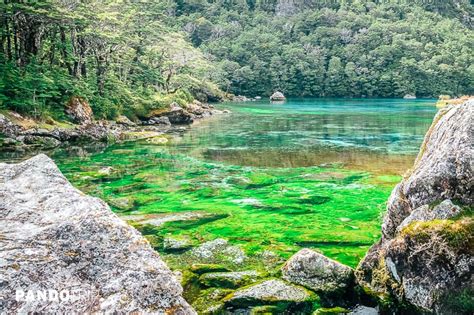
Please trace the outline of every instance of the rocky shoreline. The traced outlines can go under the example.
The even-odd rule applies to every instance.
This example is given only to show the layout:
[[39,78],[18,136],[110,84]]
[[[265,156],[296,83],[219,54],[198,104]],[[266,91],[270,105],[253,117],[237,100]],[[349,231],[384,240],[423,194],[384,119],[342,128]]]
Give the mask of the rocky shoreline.
[[[461,105],[449,106],[439,112],[426,136],[414,167],[392,192],[383,223],[381,241],[373,246],[355,270],[328,258],[313,250],[305,248],[296,253],[286,262],[272,252],[263,252],[257,257],[248,255],[239,246],[231,244],[226,239],[217,239],[200,244],[192,244],[188,240],[169,237],[158,240],[148,235],[144,238],[122,221],[128,222],[142,232],[160,228],[161,223],[181,219],[212,220],[203,213],[180,213],[174,217],[161,215],[123,216],[121,222],[101,200],[83,196],[71,186],[47,157],[42,155],[16,165],[1,164],[0,169],[0,219],[10,222],[0,227],[1,242],[5,249],[0,254],[7,263],[1,274],[6,280],[0,291],[3,301],[1,306],[32,313],[47,304],[17,303],[11,290],[20,282],[25,289],[58,285],[67,287],[68,283],[62,280],[71,278],[93,286],[98,297],[92,309],[101,311],[191,314],[196,311],[200,314],[415,314],[471,314],[474,309],[472,298],[474,290],[474,258],[473,241],[474,221],[472,217],[474,175],[473,170],[474,100]],[[78,312],[71,304],[58,303],[53,310]],[[129,286],[121,286],[113,281],[119,274]],[[24,241],[30,249],[25,256],[18,244]],[[160,259],[177,268],[173,275]],[[31,226],[36,233],[26,234],[25,225]],[[151,247],[162,250],[161,259]],[[129,271],[131,260],[138,271]],[[136,272],[140,274],[139,283],[134,283]]]
[[35,149],[51,149],[63,145],[97,142],[110,143],[158,137],[166,133],[174,130],[178,127],[188,125],[197,120],[221,114],[229,113],[229,111],[215,109],[213,105],[202,103],[198,101],[182,106],[174,103],[168,108],[149,113],[145,117],[141,117],[133,121],[124,116],[119,116],[115,121],[101,120],[94,120],[91,108],[83,99],[72,99],[65,111],[73,123],[52,121],[44,122],[36,121],[13,112],[0,113],[0,151],[27,151]]

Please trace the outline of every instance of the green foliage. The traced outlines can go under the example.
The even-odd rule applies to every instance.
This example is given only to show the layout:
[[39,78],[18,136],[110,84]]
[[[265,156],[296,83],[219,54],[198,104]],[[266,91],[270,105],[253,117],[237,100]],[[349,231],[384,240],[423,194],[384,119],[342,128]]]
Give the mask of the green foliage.
[[474,80],[472,43],[474,36],[468,17],[472,15],[472,7],[468,1],[413,1],[409,3],[393,1],[270,1],[198,1],[177,1],[177,18],[170,22],[187,32],[191,41],[203,51],[213,55],[219,63],[224,76],[218,79],[220,87],[235,94],[256,95],[267,95],[278,89],[291,96],[302,96],[355,97],[366,96],[399,97],[409,93],[424,97],[436,97],[441,94],[457,95],[473,93]]
[[[156,95],[174,94],[178,103],[193,101],[194,94],[203,100],[220,97],[218,88],[208,81],[214,68],[201,53],[185,40],[182,35],[162,23],[168,6],[166,2],[144,1],[134,2],[112,1],[97,1],[65,2],[57,0],[35,1],[28,2],[7,0],[1,2],[2,20],[0,54],[0,107],[37,117],[48,115],[60,116],[70,96],[79,96],[88,100],[98,118],[113,118],[122,113],[130,116],[152,104],[157,105]],[[193,94],[181,95],[186,88]],[[163,106],[170,104],[164,101]]]

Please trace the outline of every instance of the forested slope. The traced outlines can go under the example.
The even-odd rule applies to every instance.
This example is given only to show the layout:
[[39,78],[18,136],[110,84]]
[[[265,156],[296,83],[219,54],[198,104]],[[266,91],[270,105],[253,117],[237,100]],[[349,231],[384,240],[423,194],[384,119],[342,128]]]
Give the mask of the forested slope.
[[214,71],[213,65],[206,60],[198,49],[193,48],[182,33],[174,32],[163,23],[166,6],[161,1],[67,1],[63,0],[19,1],[5,0],[0,6],[2,17],[0,63],[0,106],[36,116],[52,115],[61,113],[65,103],[74,94],[88,99],[97,117],[112,118],[122,112],[132,115],[167,105],[172,101],[189,102],[193,95],[204,99],[220,97],[217,87],[208,79]]
[[112,118],[122,113],[132,117],[169,105],[173,100],[183,104],[195,99],[215,101],[224,97],[221,91],[250,96],[266,96],[278,88],[290,96],[342,97],[399,97],[409,93],[424,97],[436,97],[441,94],[457,95],[473,93],[474,80],[473,45],[474,39],[472,5],[466,0],[436,1],[396,1],[234,0],[196,0],[122,1],[44,0],[40,1],[4,0],[0,5],[1,18],[0,81],[0,109],[9,109],[39,117],[51,116],[60,118],[64,105],[71,96],[81,96],[89,101],[97,118]]
[[177,23],[181,29],[187,32],[193,44],[216,58],[224,72],[225,81],[219,84],[233,93],[251,95],[268,94],[277,87],[290,95],[317,96],[369,96],[397,97],[409,93],[425,97],[446,94],[455,95],[472,92],[474,67],[473,58],[472,6],[466,1],[376,1],[337,1],[289,0],[267,1],[188,1],[176,1]]

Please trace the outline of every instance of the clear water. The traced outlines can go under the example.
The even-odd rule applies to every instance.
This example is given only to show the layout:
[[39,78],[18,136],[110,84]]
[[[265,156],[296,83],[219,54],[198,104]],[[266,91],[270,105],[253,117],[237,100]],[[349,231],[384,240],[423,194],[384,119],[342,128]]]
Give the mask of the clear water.
[[[420,145],[436,111],[433,100],[420,100],[354,99],[348,100],[294,99],[282,104],[271,104],[267,101],[222,104],[217,107],[230,109],[232,113],[197,122],[180,135],[172,135],[168,145],[153,145],[144,141],[114,145],[89,154],[78,154],[63,151],[52,154],[60,168],[75,185],[87,193],[98,196],[109,202],[120,215],[134,215],[137,220],[162,218],[171,213],[193,213],[206,216],[190,221],[168,221],[157,227],[138,225],[143,233],[154,236],[158,241],[168,235],[187,238],[196,244],[221,237],[241,246],[249,256],[268,249],[286,258],[302,247],[312,247],[335,259],[352,266],[356,265],[370,246],[379,238],[381,219],[389,194],[404,172],[411,167]],[[110,173],[99,171],[106,167],[113,167]]]

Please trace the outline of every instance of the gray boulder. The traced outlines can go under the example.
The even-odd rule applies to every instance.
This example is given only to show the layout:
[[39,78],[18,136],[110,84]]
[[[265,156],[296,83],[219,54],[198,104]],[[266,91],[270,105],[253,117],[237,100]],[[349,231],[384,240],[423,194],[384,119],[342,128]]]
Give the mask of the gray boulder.
[[[157,253],[152,250],[149,244],[138,232],[116,216],[103,201],[85,195],[73,187],[61,173],[52,160],[44,155],[40,155],[19,164],[0,164],[0,220],[4,222],[0,226],[0,280],[0,309],[13,313],[32,313],[36,312],[57,313],[158,313],[191,314],[195,313],[182,297],[182,288]],[[65,293],[58,298],[43,299],[39,294],[47,290]],[[32,299],[28,298],[31,294],[37,297]]]
[[388,239],[393,237],[398,226],[411,212],[419,207],[448,199],[457,200],[464,204],[474,204],[473,185],[473,170],[474,164],[472,160],[473,155],[474,121],[474,100],[460,105],[451,106],[441,109],[436,116],[432,125],[428,131],[412,170],[401,183],[396,186],[391,195],[388,204],[382,227],[383,238]]
[[[473,186],[474,182],[473,169],[474,101],[469,101],[461,105],[453,105],[440,110],[426,135],[413,169],[392,192],[382,226],[382,239],[372,247],[356,269],[356,279],[366,292],[371,292],[380,297],[402,301],[424,311],[439,314],[472,314],[472,303],[467,302],[474,293],[474,259],[472,231],[474,224],[470,210],[474,202]],[[457,200],[455,206],[450,200]]]
[[286,100],[286,98],[282,92],[277,91],[271,95],[270,98],[271,101],[282,101]]
[[283,278],[290,282],[304,286],[314,291],[328,293],[347,289],[353,282],[354,276],[351,268],[331,259],[328,258],[321,254],[309,249],[302,249],[290,258],[282,268]]
[[438,219],[449,219],[459,215],[462,211],[461,207],[455,205],[448,199],[442,202],[438,205],[434,206],[424,205],[416,209],[406,218],[402,222],[397,228],[397,232],[401,232],[404,228],[410,224],[415,221],[424,222],[433,220]]

